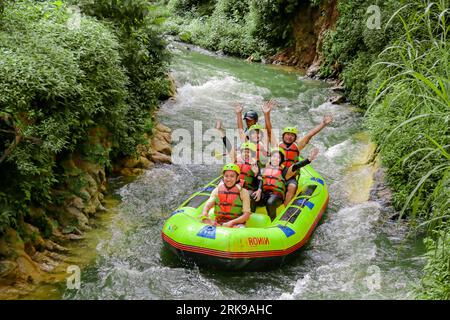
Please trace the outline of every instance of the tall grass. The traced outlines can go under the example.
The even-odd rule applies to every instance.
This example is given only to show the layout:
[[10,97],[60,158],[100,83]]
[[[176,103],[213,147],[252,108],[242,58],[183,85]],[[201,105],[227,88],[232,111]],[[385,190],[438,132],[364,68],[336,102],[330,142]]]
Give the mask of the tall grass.
[[429,251],[426,256],[428,260],[419,297],[450,299],[450,248],[448,220],[450,216],[450,68],[449,60],[450,48],[448,36],[450,12],[448,0],[442,0],[437,2],[423,1],[408,4],[398,9],[388,22],[401,21],[404,33],[381,52],[377,61],[370,70],[374,78],[369,91],[368,125],[374,137],[380,145],[384,163],[389,169],[389,181],[396,191],[395,203],[400,210],[401,216],[408,214],[417,227],[427,227],[428,235],[426,242]]

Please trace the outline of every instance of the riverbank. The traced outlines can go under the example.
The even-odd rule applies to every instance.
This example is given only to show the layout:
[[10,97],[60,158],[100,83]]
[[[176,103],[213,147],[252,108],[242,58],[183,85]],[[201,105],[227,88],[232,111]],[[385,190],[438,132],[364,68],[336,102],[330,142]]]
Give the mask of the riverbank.
[[[66,2],[20,0],[2,2],[0,14],[0,74],[0,88],[2,93],[0,101],[0,174],[2,181],[0,188],[0,280],[1,292],[25,292],[37,284],[50,281],[59,281],[59,270],[70,258],[69,243],[83,240],[95,226],[95,217],[106,210],[107,176],[113,171],[134,175],[158,162],[170,162],[170,129],[156,122],[154,116],[161,100],[167,99],[174,92],[168,73],[169,56],[160,34],[148,12],[146,3],[133,4],[124,3],[112,8],[107,5],[79,0],[77,11]],[[142,55],[155,56],[151,59],[143,59]]]
[[[31,208],[32,218],[29,222],[21,222],[22,231],[20,235],[15,229],[11,228],[6,229],[4,236],[0,238],[1,269],[0,280],[0,299],[17,299],[24,296],[26,297],[38,287],[46,299],[51,298],[51,294],[45,294],[41,289],[57,283],[63,283],[70,275],[67,268],[74,265],[81,269],[95,260],[95,248],[99,237],[104,237],[110,223],[119,200],[111,195],[111,188],[107,182],[109,174],[105,173],[105,168],[82,160],[77,156],[72,156],[65,167],[72,172],[72,179],[83,180],[89,183],[77,191],[69,189],[65,191],[65,200],[63,204],[52,208],[53,212],[57,212],[57,222],[60,227],[53,228],[51,235],[44,235],[37,226],[39,219],[53,219],[46,216],[45,209],[37,207]],[[150,169],[156,164],[171,163],[170,129],[159,123],[155,127],[151,136],[147,136],[148,142],[138,146],[139,153],[137,157],[123,158],[114,165],[113,172],[116,178],[128,182],[145,171]],[[33,294],[33,298],[39,298],[39,294]],[[119,186],[115,183],[115,189]]]

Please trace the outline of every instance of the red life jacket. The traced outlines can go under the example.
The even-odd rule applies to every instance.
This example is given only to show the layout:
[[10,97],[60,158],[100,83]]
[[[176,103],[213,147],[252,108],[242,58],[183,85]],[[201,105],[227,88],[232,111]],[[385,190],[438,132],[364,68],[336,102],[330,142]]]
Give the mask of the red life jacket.
[[236,184],[231,188],[227,188],[224,183],[220,183],[218,187],[218,194],[216,197],[215,205],[215,209],[216,221],[220,223],[226,222],[234,219],[242,215],[242,201],[240,197],[240,189]]
[[263,181],[263,192],[270,192],[279,195],[283,200],[285,195],[286,189],[286,182],[283,176],[283,166],[279,167],[269,167],[265,168],[262,175]]
[[241,186],[242,187],[248,190],[255,191],[256,187],[254,182],[256,178],[255,174],[252,169],[251,166],[250,162],[246,161],[244,161],[239,156],[237,163],[237,164],[240,168],[240,177],[239,175],[240,182],[239,182]]
[[296,142],[292,143],[289,147],[283,142],[279,143],[279,147],[284,153],[284,160],[283,164],[286,168],[297,162],[300,154],[300,151]]

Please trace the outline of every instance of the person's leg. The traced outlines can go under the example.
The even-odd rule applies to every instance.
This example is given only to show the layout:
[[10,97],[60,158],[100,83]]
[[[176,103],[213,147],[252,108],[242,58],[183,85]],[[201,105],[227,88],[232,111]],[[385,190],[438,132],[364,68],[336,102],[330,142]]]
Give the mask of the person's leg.
[[290,203],[294,196],[297,190],[298,184],[298,183],[295,176],[286,182],[287,186],[287,190],[286,195],[284,202],[285,207],[286,206]]
[[269,194],[271,195],[267,198],[266,207],[268,214],[272,222],[276,217],[276,213],[277,209],[282,203],[283,202],[281,198],[278,196],[274,194]]
[[250,199],[250,205],[251,213],[254,213],[256,211],[257,203],[255,200],[252,195],[254,192],[255,191],[248,190],[249,195]]

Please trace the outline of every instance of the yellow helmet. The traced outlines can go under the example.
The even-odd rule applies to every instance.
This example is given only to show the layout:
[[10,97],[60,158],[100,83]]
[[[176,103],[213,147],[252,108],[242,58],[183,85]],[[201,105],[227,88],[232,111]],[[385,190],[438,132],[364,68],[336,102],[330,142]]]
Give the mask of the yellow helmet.
[[233,163],[229,163],[227,164],[223,167],[222,174],[226,173],[224,172],[227,171],[235,171],[239,176],[240,174],[240,170],[239,166]]
[[298,133],[298,129],[295,127],[285,127],[283,130],[282,135],[286,134],[284,133],[288,133],[295,134],[297,137]]
[[256,152],[257,151],[257,147],[254,143],[250,142],[244,142],[246,143],[242,143],[240,147],[241,150],[249,149],[250,150],[253,152]]
[[257,123],[253,125],[249,128],[249,131],[248,129],[249,134],[254,130],[263,130],[263,128],[261,124]]

